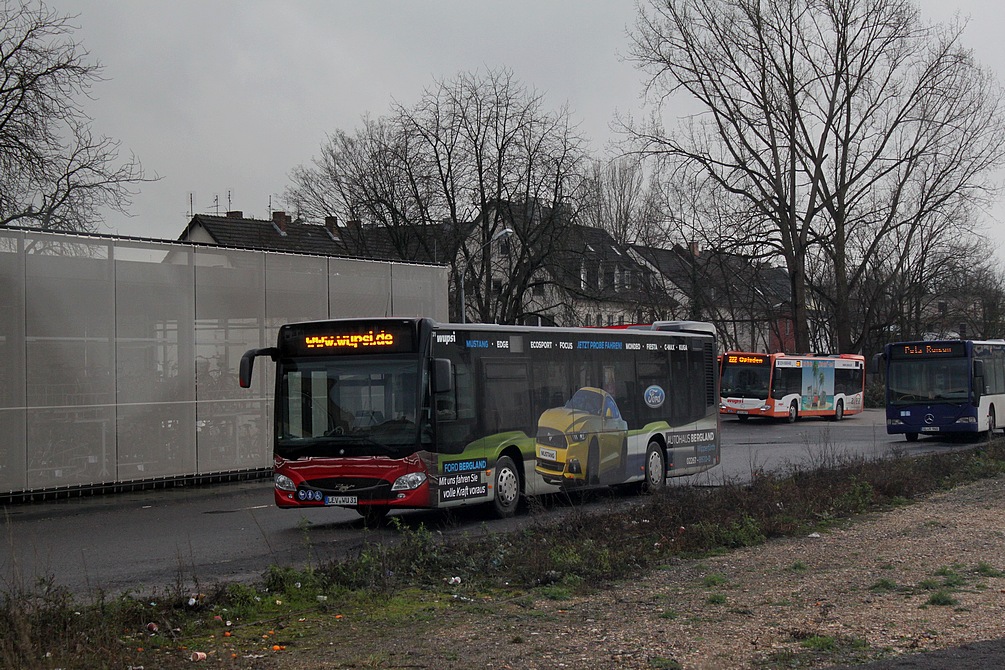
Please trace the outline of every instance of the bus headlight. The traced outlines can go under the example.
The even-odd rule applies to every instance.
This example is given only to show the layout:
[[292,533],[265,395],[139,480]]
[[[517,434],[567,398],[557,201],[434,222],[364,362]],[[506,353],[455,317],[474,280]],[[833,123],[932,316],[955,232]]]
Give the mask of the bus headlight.
[[397,478],[392,486],[392,491],[414,490],[423,484],[427,478],[425,473],[421,472],[413,472]]
[[286,491],[296,491],[296,486],[291,478],[285,475],[279,474],[274,475],[274,481],[276,488]]
[[958,419],[955,423],[968,424],[977,424],[977,418],[975,417],[966,416]]
[[760,407],[761,411],[765,412],[769,412],[773,409],[771,404],[765,404]]

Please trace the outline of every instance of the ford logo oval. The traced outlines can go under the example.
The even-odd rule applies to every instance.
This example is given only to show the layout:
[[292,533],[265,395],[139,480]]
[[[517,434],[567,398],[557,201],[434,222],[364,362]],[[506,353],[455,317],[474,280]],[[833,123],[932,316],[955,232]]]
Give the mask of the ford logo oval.
[[654,409],[662,406],[666,399],[666,394],[662,387],[655,385],[651,385],[644,391],[644,400],[647,406]]

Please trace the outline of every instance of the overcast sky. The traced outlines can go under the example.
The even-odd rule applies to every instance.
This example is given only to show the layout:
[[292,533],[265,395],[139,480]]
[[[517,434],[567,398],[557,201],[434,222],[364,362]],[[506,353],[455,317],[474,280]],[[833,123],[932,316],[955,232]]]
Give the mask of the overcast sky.
[[[369,0],[237,1],[176,0],[156,2],[117,0],[47,0],[57,11],[78,15],[76,37],[105,70],[86,107],[98,132],[120,140],[124,154],[133,153],[156,182],[142,185],[131,206],[132,218],[111,214],[101,232],[167,239],[176,239],[190,218],[190,197],[195,212],[242,210],[247,217],[266,218],[289,183],[289,171],[317,155],[329,131],[356,129],[363,114],[384,115],[393,100],[410,106],[436,79],[452,79],[457,73],[508,66],[521,83],[544,94],[548,110],[565,105],[599,154],[610,135],[608,128],[615,112],[638,113],[642,77],[624,58],[636,12],[634,0],[426,0],[419,2]],[[920,0],[924,15],[934,21],[947,21],[957,12],[971,19],[963,39],[980,61],[1005,77],[1005,52],[1000,35],[1003,14],[1001,0]],[[1005,206],[988,212],[998,240],[1005,239]]]

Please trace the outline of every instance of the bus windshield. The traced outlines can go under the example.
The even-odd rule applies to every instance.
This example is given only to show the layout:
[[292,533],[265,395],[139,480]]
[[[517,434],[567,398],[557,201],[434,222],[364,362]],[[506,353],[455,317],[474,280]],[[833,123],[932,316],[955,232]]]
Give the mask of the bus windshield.
[[355,360],[311,357],[284,360],[280,362],[276,454],[283,457],[390,455],[400,457],[418,448],[421,434],[429,433],[416,420],[423,415],[417,395],[420,367],[417,359],[387,360]]
[[967,402],[969,398],[969,362],[967,358],[933,358],[895,359],[891,361],[888,373],[889,403],[896,405],[903,405],[925,402],[939,401],[946,402]]
[[765,400],[768,398],[770,375],[770,364],[766,357],[763,364],[725,364],[722,371],[721,386],[721,396],[732,398],[748,398]]

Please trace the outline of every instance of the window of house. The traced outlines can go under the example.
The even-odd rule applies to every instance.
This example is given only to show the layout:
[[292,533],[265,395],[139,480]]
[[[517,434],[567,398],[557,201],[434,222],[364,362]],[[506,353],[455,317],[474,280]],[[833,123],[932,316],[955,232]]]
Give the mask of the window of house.
[[497,296],[501,295],[502,291],[502,284],[503,284],[501,279],[492,279],[492,287],[493,295]]

